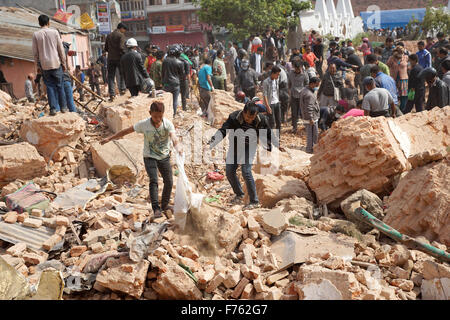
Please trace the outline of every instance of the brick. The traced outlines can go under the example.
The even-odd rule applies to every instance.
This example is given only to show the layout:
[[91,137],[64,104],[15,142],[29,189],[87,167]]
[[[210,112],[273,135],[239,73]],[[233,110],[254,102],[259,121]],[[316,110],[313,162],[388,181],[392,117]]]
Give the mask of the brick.
[[275,282],[275,286],[280,287],[278,288],[283,288],[287,286],[289,284],[290,280],[286,278],[285,279],[279,280]]
[[245,287],[250,281],[246,278],[244,276],[244,279],[243,277],[235,288],[231,296],[236,299],[239,298],[243,291]]
[[283,294],[282,292],[279,288],[273,287],[268,291],[268,294],[267,299],[270,300],[280,300]]
[[219,273],[213,278],[206,288],[205,292],[209,293],[213,292],[224,280],[225,279],[225,275],[223,273]]
[[3,220],[7,223],[12,224],[16,223],[18,218],[18,213],[15,211],[10,211],[3,216]]
[[56,234],[54,234],[45,242],[44,242],[42,246],[45,250],[49,251],[56,245],[61,241],[62,241],[62,237],[60,235]]
[[250,283],[245,286],[243,291],[241,295],[241,299],[250,299],[251,296],[254,291],[254,288],[252,283]]
[[26,218],[23,223],[23,225],[29,227],[34,228],[38,228],[42,226],[42,220],[30,218]]
[[17,218],[17,222],[23,223],[29,216],[28,212],[24,212],[20,214],[19,214]]
[[18,243],[14,245],[6,250],[6,253],[16,257],[21,257],[25,251],[27,247],[27,244],[25,243]]
[[68,218],[64,216],[59,215],[57,216],[56,217],[56,222],[55,222],[57,226],[67,226],[65,227],[69,226],[70,223]]
[[33,265],[37,265],[46,261],[46,258],[40,255],[33,253],[25,253],[23,256],[24,261],[29,264]]
[[75,246],[70,249],[70,255],[73,257],[78,257],[86,251],[87,251],[87,247],[83,245],[79,245],[81,246]]
[[66,235],[67,227],[65,226],[58,226],[56,229],[55,233],[62,237],[64,237],[65,233]]
[[180,253],[183,256],[189,258],[193,260],[197,260],[199,257],[200,256],[197,250],[196,250],[190,246],[186,246],[186,245],[181,248]]
[[259,277],[254,280],[253,281],[253,285],[257,293],[259,293],[267,291],[267,287],[263,284],[261,277]]
[[394,279],[390,282],[391,284],[392,285],[398,287],[404,291],[408,292],[410,291],[414,288],[414,284],[413,281],[409,280],[401,279]]
[[121,222],[123,220],[123,216],[122,213],[119,212],[114,210],[110,210],[105,213],[105,217],[110,221],[117,223],[117,222]]
[[198,279],[198,283],[201,284],[206,284],[212,280],[214,278],[215,274],[215,270],[214,269],[210,269],[199,273]]
[[39,209],[32,209],[30,214],[32,215],[30,216],[39,217],[43,217],[43,211]]
[[259,224],[254,218],[254,217],[250,215],[248,218],[247,222],[248,224],[248,229],[251,231],[256,231],[260,230],[261,226]]
[[94,253],[98,253],[103,252],[104,248],[101,242],[97,242],[93,244],[90,247],[91,249]]
[[279,272],[274,274],[270,276],[266,279],[266,283],[269,285],[271,285],[277,281],[282,279],[290,275],[289,274],[289,273],[286,269],[285,271]]
[[226,288],[234,288],[239,282],[241,278],[241,271],[239,270],[229,270],[227,273],[225,280],[223,282]]

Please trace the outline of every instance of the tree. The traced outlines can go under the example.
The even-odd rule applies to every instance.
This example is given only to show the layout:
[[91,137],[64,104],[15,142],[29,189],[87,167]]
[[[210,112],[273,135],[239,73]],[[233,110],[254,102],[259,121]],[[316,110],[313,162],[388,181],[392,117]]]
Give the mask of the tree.
[[200,21],[211,24],[217,27],[224,27],[232,33],[232,38],[237,40],[245,38],[252,34],[263,34],[267,26],[274,28],[287,27],[289,22],[293,17],[298,16],[298,12],[302,10],[306,7],[311,7],[311,3],[308,1],[304,3],[296,0],[193,0],[194,3],[200,7],[199,14]]
[[450,15],[442,5],[440,8],[431,8],[431,0],[429,5],[428,5],[424,19],[422,23],[422,27],[426,34],[431,31],[432,33],[444,32],[444,34],[448,34],[450,31]]

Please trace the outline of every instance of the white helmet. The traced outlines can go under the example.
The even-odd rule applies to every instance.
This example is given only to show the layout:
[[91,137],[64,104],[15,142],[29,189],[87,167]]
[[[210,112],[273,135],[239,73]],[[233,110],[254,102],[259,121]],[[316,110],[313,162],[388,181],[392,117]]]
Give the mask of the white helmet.
[[132,38],[131,38],[127,40],[126,45],[128,47],[137,47],[138,45],[136,39]]

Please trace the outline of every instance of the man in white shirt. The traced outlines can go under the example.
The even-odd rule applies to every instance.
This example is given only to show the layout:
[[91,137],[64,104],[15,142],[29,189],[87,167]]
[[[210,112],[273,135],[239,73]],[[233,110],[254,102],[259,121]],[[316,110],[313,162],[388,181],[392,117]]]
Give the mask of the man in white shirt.
[[270,128],[278,130],[278,137],[280,137],[281,129],[281,110],[280,95],[279,86],[280,82],[279,77],[282,70],[277,66],[273,66],[271,72],[270,76],[264,80],[263,85],[264,102],[268,113]]
[[262,47],[258,47],[257,52],[252,54],[250,58],[250,67],[255,70],[258,74],[259,76],[262,72],[263,70],[263,49]]

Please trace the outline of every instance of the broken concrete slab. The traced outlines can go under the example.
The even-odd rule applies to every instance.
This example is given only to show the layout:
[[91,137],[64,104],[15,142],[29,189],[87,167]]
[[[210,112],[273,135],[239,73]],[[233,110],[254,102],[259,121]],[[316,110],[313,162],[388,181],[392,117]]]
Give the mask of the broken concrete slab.
[[34,146],[26,142],[16,144],[0,146],[0,188],[18,179],[28,180],[45,175],[47,172],[45,159],[39,154]]
[[59,113],[55,116],[43,117],[31,120],[24,121],[20,131],[20,137],[24,140],[35,146],[39,152],[43,154],[48,159],[54,151],[53,159],[62,160],[62,157],[66,154],[63,148],[55,151],[58,147],[66,145],[73,147],[75,147],[78,141],[84,134],[86,127],[85,121],[76,113],[71,112],[69,113]]
[[306,283],[295,283],[294,287],[296,292],[298,293],[299,300],[342,300],[343,298],[341,292],[334,286],[332,282],[326,279],[320,279],[316,280],[310,280]]
[[302,265],[299,269],[297,279],[304,283],[311,281],[318,280],[329,280],[334,286],[342,295],[342,299],[347,300],[355,299],[360,296],[361,292],[361,288],[358,281],[353,273],[339,270],[332,270],[315,265]]
[[333,255],[342,257],[346,260],[350,260],[355,256],[354,249],[354,245],[356,239],[340,234],[321,232],[319,234],[311,236],[303,236],[294,232],[286,231],[279,236],[272,239],[271,251],[281,260],[279,267],[281,271],[295,264],[306,262],[311,254],[312,255],[325,254],[329,252],[333,252]]
[[[313,197],[304,181],[290,176],[278,176],[268,175],[264,176],[255,174],[254,177],[259,200],[262,206],[268,208],[273,208],[281,200],[288,198],[294,197],[294,196],[306,198],[308,200],[313,201]],[[247,192],[245,198],[248,198]]]
[[390,226],[400,232],[412,237],[425,236],[430,242],[436,240],[450,247],[450,216],[448,213],[450,209],[450,174],[450,159],[445,159],[410,171],[400,182],[387,201],[386,215],[383,221]]
[[261,223],[265,231],[269,233],[270,234],[277,236],[281,234],[288,226],[288,222],[285,217],[281,212],[281,208],[275,208],[268,212],[263,214],[261,217]]
[[[392,189],[393,180],[395,176],[420,164],[424,164],[444,158],[446,154],[446,148],[450,143],[449,127],[450,119],[450,106],[441,109],[437,108],[432,110],[413,114],[395,119],[362,117],[356,118],[348,118],[337,122],[320,140],[311,159],[311,169],[308,184],[315,193],[320,203],[330,203],[343,200],[357,190],[366,189],[375,193],[385,192]],[[419,137],[426,137],[426,143]],[[417,127],[420,123],[421,127]]]
[[224,122],[228,119],[229,114],[235,111],[239,110],[243,110],[244,104],[237,102],[233,95],[231,93],[221,90],[215,90],[211,94],[210,102],[208,108],[208,122],[215,128],[220,128]]
[[431,280],[422,280],[421,290],[422,298],[424,300],[450,300],[450,278],[436,278]]
[[165,266],[166,270],[158,276],[157,280],[152,284],[152,288],[158,293],[160,299],[187,300],[198,300],[202,299],[202,295],[201,291],[197,288],[193,280],[186,274],[185,270],[180,267],[176,263],[169,259],[168,263]]

